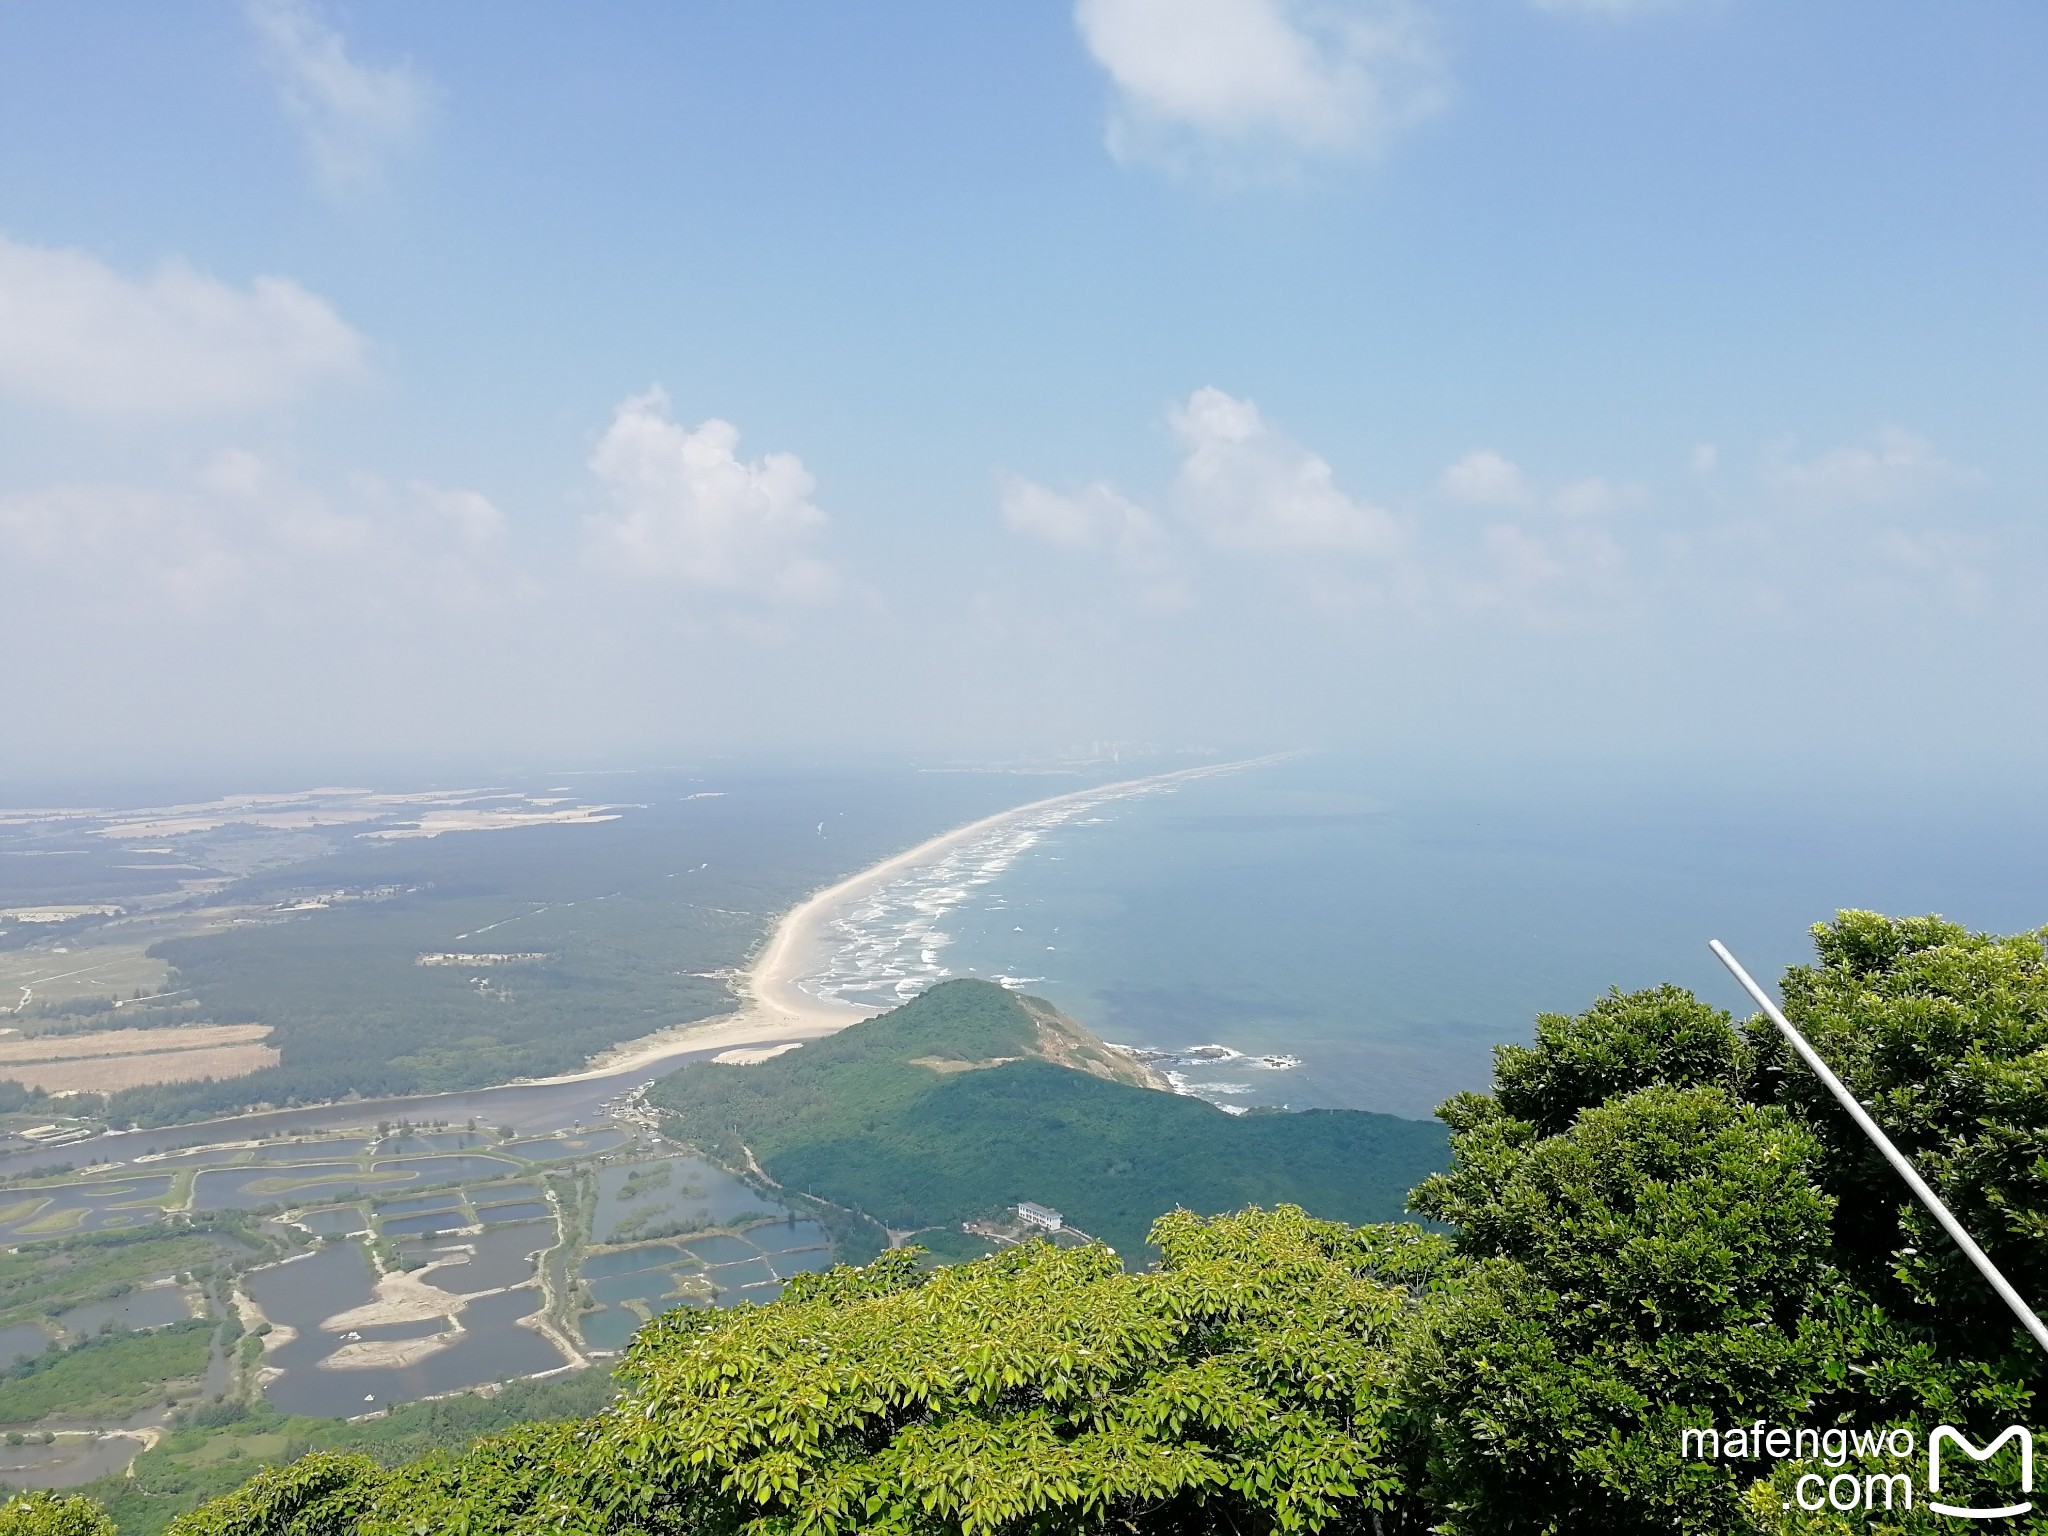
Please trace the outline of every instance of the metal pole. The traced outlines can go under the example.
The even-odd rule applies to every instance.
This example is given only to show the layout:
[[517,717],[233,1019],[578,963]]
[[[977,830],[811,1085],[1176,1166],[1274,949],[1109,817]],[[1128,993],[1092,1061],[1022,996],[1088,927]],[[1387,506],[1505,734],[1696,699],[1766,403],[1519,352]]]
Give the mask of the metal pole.
[[1720,940],[1712,940],[1709,947],[1774,1024],[1965,1254],[2042,1348],[2048,1351],[2048,1326],[2043,1323],[1873,1119]]

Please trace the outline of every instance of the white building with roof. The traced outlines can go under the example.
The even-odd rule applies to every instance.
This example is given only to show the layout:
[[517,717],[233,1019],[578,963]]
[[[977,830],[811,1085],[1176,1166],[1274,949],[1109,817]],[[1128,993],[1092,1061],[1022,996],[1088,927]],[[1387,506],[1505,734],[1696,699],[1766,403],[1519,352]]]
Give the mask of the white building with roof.
[[1015,1208],[1018,1216],[1025,1224],[1037,1227],[1049,1232],[1057,1232],[1063,1229],[1064,1220],[1060,1212],[1031,1201],[1022,1201]]

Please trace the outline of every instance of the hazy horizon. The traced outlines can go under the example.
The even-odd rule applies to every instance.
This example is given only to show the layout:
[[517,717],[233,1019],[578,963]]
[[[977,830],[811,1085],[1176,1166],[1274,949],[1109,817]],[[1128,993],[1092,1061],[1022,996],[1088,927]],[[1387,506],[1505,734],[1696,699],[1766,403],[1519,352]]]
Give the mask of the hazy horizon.
[[166,775],[213,783],[489,773],[493,764],[1040,760],[1107,740],[1239,755],[1298,746],[1452,771],[1573,772],[2018,785],[2042,754],[2043,243],[2044,15],[1709,0],[1342,0],[1099,0],[995,15],[930,8],[558,12],[273,0],[130,4],[0,8],[0,549],[10,661],[0,676],[6,782],[60,787]]

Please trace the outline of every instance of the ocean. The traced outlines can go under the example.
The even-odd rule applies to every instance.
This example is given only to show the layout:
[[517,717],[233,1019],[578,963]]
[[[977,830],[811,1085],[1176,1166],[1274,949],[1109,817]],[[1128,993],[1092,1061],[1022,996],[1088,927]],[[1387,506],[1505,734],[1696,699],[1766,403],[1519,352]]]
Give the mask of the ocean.
[[1053,1001],[1110,1040],[1156,1053],[1180,1086],[1224,1106],[1355,1107],[1422,1118],[1451,1093],[1486,1086],[1494,1045],[1527,1039],[1537,1013],[1583,1009],[1606,989],[1673,981],[1730,1010],[1749,1011],[1705,946],[1720,937],[1763,979],[1809,956],[1808,928],[1843,907],[1944,914],[1975,927],[2014,932],[2048,923],[2048,820],[2034,798],[1826,782],[1714,784],[1652,776],[1415,771],[1309,756],[1083,800],[1002,828],[888,887],[844,918],[810,990],[884,1007],[949,974],[996,978]]

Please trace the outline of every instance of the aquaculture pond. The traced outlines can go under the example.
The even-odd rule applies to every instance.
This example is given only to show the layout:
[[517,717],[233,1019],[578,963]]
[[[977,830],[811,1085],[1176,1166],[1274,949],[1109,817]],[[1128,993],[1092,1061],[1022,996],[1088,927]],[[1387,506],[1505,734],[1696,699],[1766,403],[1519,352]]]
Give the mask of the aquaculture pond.
[[471,1201],[479,1205],[544,1200],[544,1192],[538,1185],[528,1182],[507,1183],[471,1186],[468,1191]]
[[792,1274],[828,1269],[834,1261],[827,1234],[817,1223],[800,1218],[750,1228],[742,1235],[717,1234],[675,1242],[656,1242],[585,1255],[577,1275],[599,1307],[580,1316],[577,1325],[588,1347],[597,1350],[621,1349],[643,1317],[682,1305],[706,1306],[705,1287],[711,1289],[710,1304],[722,1307],[774,1299]]
[[424,1184],[475,1179],[479,1180],[516,1171],[516,1165],[501,1157],[467,1154],[419,1157],[400,1160],[378,1159],[375,1166],[379,1173],[399,1172],[410,1176],[410,1182]]
[[68,1187],[67,1192],[75,1192],[80,1198],[96,1206],[114,1206],[163,1201],[170,1194],[176,1175],[166,1173],[139,1177],[126,1177],[113,1180],[85,1182]]
[[249,1149],[243,1154],[253,1163],[300,1163],[326,1159],[358,1159],[370,1150],[371,1143],[359,1138],[340,1140],[310,1140],[272,1143]]
[[710,1280],[719,1295],[774,1281],[777,1277],[764,1257],[745,1262],[714,1267],[705,1271],[705,1277]]
[[[249,1160],[251,1154],[248,1149],[231,1147],[214,1147],[160,1154],[148,1154],[146,1160],[137,1158],[137,1166],[150,1168],[167,1167],[178,1169],[197,1167],[223,1166]],[[306,1155],[324,1155],[324,1149],[319,1153],[310,1153]]]
[[578,1321],[578,1328],[587,1347],[595,1351],[622,1351],[644,1322],[637,1314],[623,1308],[609,1308],[584,1314]]
[[466,1260],[437,1269],[432,1276],[433,1283],[443,1290],[465,1295],[529,1283],[534,1277],[533,1255],[554,1245],[558,1236],[553,1222],[535,1222],[503,1227],[438,1242],[413,1241],[401,1246],[403,1256],[435,1262],[466,1252]]
[[678,1156],[609,1166],[598,1171],[599,1197],[591,1231],[599,1243],[619,1243],[723,1226],[753,1215],[788,1215],[787,1209],[770,1196],[759,1193],[734,1176],[696,1157]]
[[[302,1256],[246,1272],[243,1288],[272,1323],[296,1330],[302,1339],[317,1332],[324,1319],[367,1304],[374,1298],[375,1269],[361,1243],[344,1242],[328,1245]],[[272,1351],[271,1365],[289,1364],[277,1359]]]
[[183,1287],[173,1285],[140,1289],[112,1299],[87,1303],[56,1315],[55,1322],[69,1334],[79,1336],[96,1334],[110,1321],[117,1330],[143,1330],[185,1321],[194,1315]]
[[19,1446],[0,1446],[0,1481],[16,1489],[69,1488],[103,1477],[121,1474],[144,1444],[141,1438],[121,1433],[85,1438],[68,1437],[47,1445],[32,1436]]
[[[594,1282],[588,1286],[591,1298],[603,1306],[619,1306],[636,1300],[647,1304],[652,1311],[665,1310],[663,1299],[676,1293],[675,1275],[666,1271],[643,1271]],[[685,1294],[702,1295],[702,1291],[692,1291]]]
[[51,1343],[50,1337],[34,1323],[20,1323],[0,1329],[0,1369],[4,1369],[21,1360],[42,1353]]
[[368,1218],[360,1207],[350,1205],[300,1213],[296,1220],[308,1230],[318,1235],[346,1235],[366,1231],[369,1227]]
[[472,1224],[469,1217],[460,1207],[390,1220],[380,1220],[380,1228],[383,1236],[394,1237],[418,1236],[457,1231]]
[[426,1196],[379,1202],[377,1209],[380,1217],[393,1218],[409,1215],[447,1210],[459,1210],[462,1205],[462,1198],[459,1192],[450,1191]]
[[0,1237],[20,1240],[98,1232],[143,1225],[160,1219],[162,1209],[152,1204],[129,1210],[110,1202],[96,1202],[80,1197],[74,1189],[61,1188],[36,1193],[0,1208],[17,1214],[0,1221]]
[[658,1243],[645,1246],[587,1255],[582,1264],[581,1273],[585,1280],[594,1281],[645,1270],[664,1268],[696,1267],[695,1256],[684,1254],[680,1247],[671,1243]]
[[314,1203],[408,1182],[402,1174],[388,1172],[364,1175],[354,1163],[322,1162],[289,1167],[247,1168],[203,1171],[196,1176],[192,1204],[198,1210],[246,1208],[285,1203]]
[[502,1149],[529,1161],[544,1162],[591,1155],[613,1150],[626,1144],[630,1138],[624,1131],[607,1127],[515,1142]]
[[508,1204],[476,1207],[476,1220],[487,1224],[513,1221],[523,1221],[544,1218],[550,1214],[550,1209],[545,1201],[524,1201]]
[[[351,1417],[396,1403],[555,1369],[566,1363],[559,1350],[542,1335],[517,1321],[540,1310],[540,1292],[530,1285],[475,1298],[459,1308],[461,1330],[447,1346],[407,1366],[334,1367],[325,1363],[347,1344],[427,1338],[447,1332],[440,1319],[356,1327],[354,1341],[323,1325],[327,1320],[370,1301],[374,1294],[374,1269],[359,1243],[329,1245],[309,1256],[250,1272],[244,1280],[251,1296],[273,1322],[294,1329],[295,1336],[269,1350],[265,1363],[283,1372],[265,1387],[265,1397],[287,1414]],[[468,1265],[434,1271],[431,1282],[460,1296],[468,1289],[455,1283]]]
[[745,1240],[764,1253],[775,1254],[829,1246],[830,1238],[823,1226],[813,1220],[792,1218],[786,1222],[749,1228],[745,1234]]
[[271,1354],[270,1363],[286,1370],[265,1389],[266,1398],[283,1413],[347,1418],[400,1403],[557,1369],[567,1363],[560,1351],[541,1334],[518,1321],[539,1311],[542,1302],[537,1288],[524,1287],[472,1300],[461,1312],[462,1330],[449,1345],[406,1367],[328,1368],[319,1363],[340,1345],[332,1335],[304,1335]]
[[836,1261],[834,1254],[828,1247],[791,1252],[781,1252],[768,1256],[771,1266],[780,1278],[787,1279],[801,1272],[822,1272],[831,1268]]
[[480,1131],[455,1130],[436,1132],[413,1132],[389,1135],[375,1145],[379,1157],[418,1155],[461,1151],[474,1148],[487,1149],[493,1145],[493,1138]]
[[742,1238],[724,1235],[714,1235],[691,1240],[683,1247],[708,1265],[724,1265],[759,1257],[762,1251]]

